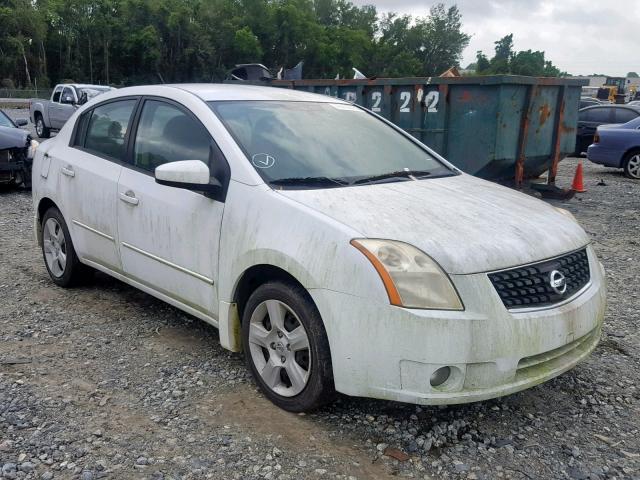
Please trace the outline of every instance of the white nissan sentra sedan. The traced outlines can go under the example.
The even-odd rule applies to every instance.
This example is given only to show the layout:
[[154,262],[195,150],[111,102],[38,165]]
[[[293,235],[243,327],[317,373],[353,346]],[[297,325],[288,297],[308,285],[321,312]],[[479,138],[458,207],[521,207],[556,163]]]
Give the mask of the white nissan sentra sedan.
[[104,94],[79,109],[55,138],[40,145],[33,166],[34,227],[52,282],[65,287],[81,282],[93,269],[105,272],[217,327],[223,347],[243,353],[258,385],[275,404],[290,411],[307,411],[331,400],[335,393],[424,404],[450,404],[477,401],[524,390],[565,372],[589,355],[599,341],[606,302],[604,272],[584,231],[568,212],[501,186],[464,174],[411,136],[367,110],[331,97],[267,87],[204,84],[131,87]]

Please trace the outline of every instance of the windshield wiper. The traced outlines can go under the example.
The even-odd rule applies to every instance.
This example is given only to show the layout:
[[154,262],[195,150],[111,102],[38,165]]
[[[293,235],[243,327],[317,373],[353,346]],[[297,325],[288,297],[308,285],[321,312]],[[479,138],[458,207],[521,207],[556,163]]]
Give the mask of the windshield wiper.
[[408,178],[414,180],[431,175],[432,173],[431,171],[421,170],[402,170],[393,172],[361,178],[356,180],[351,184],[355,185],[369,183],[396,178]]
[[317,177],[293,177],[273,180],[269,181],[269,184],[279,186],[344,186],[349,185],[349,182],[340,178],[334,178],[323,176]]

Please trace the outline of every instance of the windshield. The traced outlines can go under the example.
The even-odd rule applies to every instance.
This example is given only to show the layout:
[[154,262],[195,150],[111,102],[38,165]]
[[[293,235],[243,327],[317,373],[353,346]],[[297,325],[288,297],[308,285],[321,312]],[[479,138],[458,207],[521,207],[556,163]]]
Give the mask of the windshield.
[[234,137],[253,165],[266,182],[280,185],[295,184],[302,185],[306,182],[311,187],[343,186],[355,183],[365,183],[369,177],[373,181],[388,181],[414,180],[418,177],[434,177],[455,174],[423,149],[390,126],[363,110],[352,105],[314,102],[246,101],[210,102],[213,109]]
[[0,111],[0,126],[3,127],[9,127],[13,128],[14,126],[10,119],[8,118],[4,112]]

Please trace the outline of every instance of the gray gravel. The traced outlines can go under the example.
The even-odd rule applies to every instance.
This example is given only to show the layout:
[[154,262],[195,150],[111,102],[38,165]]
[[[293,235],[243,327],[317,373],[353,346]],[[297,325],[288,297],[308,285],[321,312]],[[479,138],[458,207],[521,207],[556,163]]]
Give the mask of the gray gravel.
[[[32,235],[31,194],[21,190],[0,192],[0,470],[0,478],[41,479],[259,479],[318,479],[453,478],[486,479],[503,478],[640,479],[639,305],[640,183],[625,179],[620,172],[585,163],[587,192],[567,202],[553,202],[573,212],[590,234],[606,270],[610,294],[603,341],[589,360],[553,381],[510,397],[466,406],[426,407],[343,397],[336,404],[310,415],[291,415],[274,407],[256,391],[240,355],[228,353],[219,346],[215,329],[143,293],[101,274],[90,285],[72,290],[59,289],[50,282]],[[568,186],[577,161],[569,158],[562,163],[558,183]]]

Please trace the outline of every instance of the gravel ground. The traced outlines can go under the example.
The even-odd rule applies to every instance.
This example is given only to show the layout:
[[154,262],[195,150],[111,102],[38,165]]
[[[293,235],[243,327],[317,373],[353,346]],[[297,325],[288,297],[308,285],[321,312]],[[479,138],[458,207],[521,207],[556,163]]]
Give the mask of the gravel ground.
[[[610,293],[603,340],[592,356],[573,370],[543,385],[502,399],[464,406],[427,407],[343,397],[335,404],[310,415],[293,415],[275,408],[258,392],[245,370],[242,356],[221,349],[213,328],[129,286],[99,273],[89,286],[64,291],[50,282],[33,237],[30,192],[0,191],[0,424],[0,478],[49,479],[321,479],[452,478],[485,479],[503,478],[640,479],[639,294],[640,184],[624,178],[620,172],[585,163],[586,192],[567,202],[552,202],[571,211],[588,231],[607,270]],[[558,184],[569,186],[577,159],[561,162]],[[14,111],[11,115],[24,117],[24,111]]]

